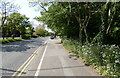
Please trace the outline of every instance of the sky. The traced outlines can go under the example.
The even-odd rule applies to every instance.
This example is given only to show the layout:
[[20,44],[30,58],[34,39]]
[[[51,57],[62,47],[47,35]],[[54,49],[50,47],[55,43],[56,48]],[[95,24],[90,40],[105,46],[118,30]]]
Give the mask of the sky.
[[29,7],[29,2],[26,0],[12,0],[12,3],[16,4],[14,5],[19,5],[20,7],[20,11],[19,9],[20,14],[21,14],[25,15],[31,19],[29,19],[35,28],[37,26],[41,23],[32,18],[40,16],[40,12],[39,11],[35,11],[35,8],[33,7]]
[[[35,11],[36,7],[29,7],[29,1],[32,1],[30,0],[11,0],[15,5],[19,5],[21,9],[20,8],[20,12],[19,10],[20,14],[26,15],[28,18],[31,18],[29,19],[32,24],[34,28],[39,25],[42,25],[43,23],[35,20],[34,18],[37,17],[41,16],[40,11],[36,11],[36,9]],[[45,28],[45,29],[50,32],[52,32],[50,28],[49,30],[46,25]]]

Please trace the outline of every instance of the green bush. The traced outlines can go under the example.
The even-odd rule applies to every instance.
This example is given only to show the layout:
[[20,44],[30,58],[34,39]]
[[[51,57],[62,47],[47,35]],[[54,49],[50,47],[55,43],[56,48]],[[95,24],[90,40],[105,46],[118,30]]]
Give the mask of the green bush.
[[31,35],[29,34],[24,34],[26,35],[22,35],[22,39],[30,39],[31,37]]
[[37,38],[39,36],[35,35],[30,36],[33,38]]
[[64,47],[70,51],[71,52],[72,52],[81,57],[84,59],[85,59],[85,63],[86,63],[93,66],[98,70],[100,74],[107,76],[120,76],[120,70],[119,72],[120,66],[120,50],[119,46],[111,45],[105,45],[93,44],[89,44],[91,43],[82,45],[77,41],[73,40],[64,40],[63,43]]
[[24,40],[22,39],[1,39],[0,41],[2,44],[12,42]]
[[2,39],[2,44],[7,43],[9,43],[9,40],[5,39],[3,41]]

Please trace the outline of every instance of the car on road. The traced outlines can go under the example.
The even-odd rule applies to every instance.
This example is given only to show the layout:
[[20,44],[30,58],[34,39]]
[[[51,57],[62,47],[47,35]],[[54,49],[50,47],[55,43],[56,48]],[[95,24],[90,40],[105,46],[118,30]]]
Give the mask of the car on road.
[[52,36],[51,34],[50,39],[54,39],[55,38],[53,34]]

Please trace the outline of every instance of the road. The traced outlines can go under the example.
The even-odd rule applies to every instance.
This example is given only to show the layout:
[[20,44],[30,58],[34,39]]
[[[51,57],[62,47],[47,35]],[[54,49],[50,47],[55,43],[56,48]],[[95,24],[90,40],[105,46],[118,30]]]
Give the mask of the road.
[[78,59],[72,54],[71,54],[65,49],[64,48],[60,43],[60,39],[58,38],[52,40],[48,38],[38,38],[36,39],[29,40],[23,41],[21,41],[9,44],[2,45],[3,51],[3,55],[2,53],[3,59],[3,67],[0,69],[4,72],[1,73],[5,76],[5,75],[20,76],[98,76],[98,75],[94,69],[88,66],[85,66],[82,60]]
[[29,58],[32,53],[33,55],[33,53],[39,46],[43,44],[46,39],[49,39],[47,38],[37,38],[35,39],[27,40],[15,42],[4,44],[2,46],[2,68],[0,68],[1,71],[2,69],[2,75],[9,75],[11,76],[15,71],[16,73],[16,71],[28,58],[28,56]]

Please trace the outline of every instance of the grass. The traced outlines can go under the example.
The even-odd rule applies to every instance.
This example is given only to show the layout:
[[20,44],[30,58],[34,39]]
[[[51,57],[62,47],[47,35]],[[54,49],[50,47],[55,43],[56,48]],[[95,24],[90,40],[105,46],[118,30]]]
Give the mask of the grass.
[[7,43],[19,41],[25,40],[23,39],[13,39],[9,38],[11,39],[0,39],[0,43],[4,44]]
[[3,44],[13,42],[25,40],[37,38],[41,37],[39,36],[35,37],[34,37],[23,39],[18,38],[20,39],[14,39],[10,38],[6,39],[0,39],[0,44]]

